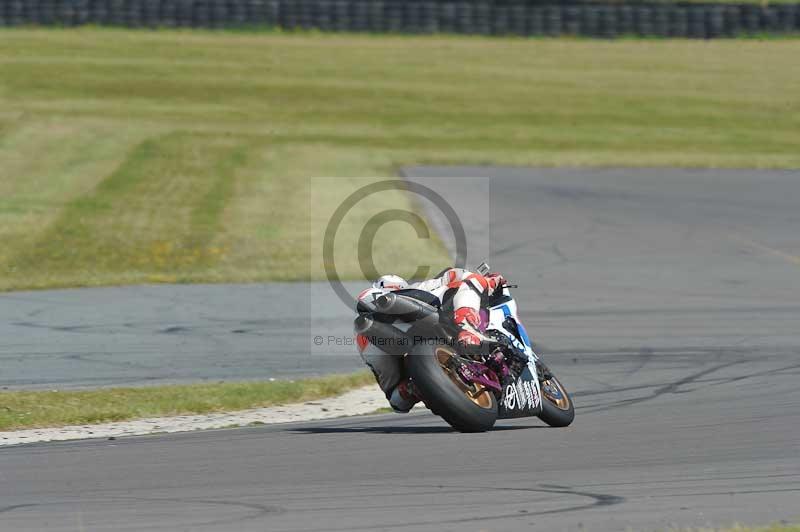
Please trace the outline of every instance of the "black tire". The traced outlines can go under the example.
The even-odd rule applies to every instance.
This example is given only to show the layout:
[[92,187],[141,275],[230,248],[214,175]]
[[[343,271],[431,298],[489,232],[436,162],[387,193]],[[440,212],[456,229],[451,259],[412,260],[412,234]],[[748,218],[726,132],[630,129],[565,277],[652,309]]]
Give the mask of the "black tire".
[[550,374],[548,379],[541,382],[542,392],[542,412],[539,416],[544,422],[553,427],[564,427],[568,426],[573,422],[575,414],[573,401],[568,393],[561,383],[554,375]]
[[498,416],[498,405],[494,395],[490,390],[478,389],[474,399],[469,396],[467,387],[457,376],[451,375],[438,361],[454,354],[452,347],[420,345],[406,357],[406,370],[430,409],[440,416],[459,432],[483,432],[492,428]]

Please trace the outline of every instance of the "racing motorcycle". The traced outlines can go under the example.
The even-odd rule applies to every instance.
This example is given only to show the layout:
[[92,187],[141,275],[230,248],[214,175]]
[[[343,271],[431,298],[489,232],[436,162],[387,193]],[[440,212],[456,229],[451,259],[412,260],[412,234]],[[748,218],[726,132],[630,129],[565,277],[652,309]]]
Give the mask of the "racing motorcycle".
[[[442,303],[432,294],[411,288],[398,290],[382,295],[371,301],[360,301],[357,308],[358,316],[355,321],[355,332],[365,336],[376,346],[388,353],[403,357],[407,375],[411,378],[427,407],[457,430],[464,432],[482,432],[492,428],[497,419],[537,416],[550,426],[563,427],[570,425],[574,418],[574,405],[563,385],[533,351],[530,340],[518,316],[516,303],[510,291],[517,286],[507,284],[482,306],[480,330],[491,340],[483,343],[479,352],[462,353],[455,342],[459,330],[452,321],[452,304]],[[478,268],[488,270],[488,266],[483,264]]]

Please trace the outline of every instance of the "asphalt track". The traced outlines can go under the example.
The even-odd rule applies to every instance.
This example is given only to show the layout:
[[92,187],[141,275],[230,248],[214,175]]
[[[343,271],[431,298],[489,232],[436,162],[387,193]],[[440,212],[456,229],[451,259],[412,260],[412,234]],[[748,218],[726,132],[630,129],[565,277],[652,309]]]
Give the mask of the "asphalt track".
[[[0,530],[494,530],[655,530],[675,526],[800,520],[800,215],[800,172],[733,171],[448,169],[418,168],[407,171],[435,188],[447,176],[491,176],[491,224],[467,229],[490,239],[492,264],[516,282],[524,320],[548,362],[574,394],[578,417],[568,429],[550,429],[535,419],[500,422],[492,433],[459,435],[432,415],[386,416],[212,432],[13,447],[0,451]],[[459,202],[467,191],[445,185],[448,201]]]
[[[0,294],[0,386],[7,389],[58,389],[100,386],[144,385],[207,381],[305,377],[336,372],[350,372],[361,368],[361,361],[353,355],[353,347],[330,349],[312,344],[315,335],[352,336],[352,313],[328,290],[312,289],[312,285],[292,283],[276,283],[264,285],[175,285],[97,288]],[[348,285],[354,290],[363,284]]]

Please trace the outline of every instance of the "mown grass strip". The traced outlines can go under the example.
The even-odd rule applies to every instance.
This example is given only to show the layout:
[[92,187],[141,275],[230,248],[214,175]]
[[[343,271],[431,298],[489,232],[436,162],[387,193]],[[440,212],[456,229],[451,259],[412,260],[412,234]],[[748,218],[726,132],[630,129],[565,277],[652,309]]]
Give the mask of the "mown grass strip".
[[219,229],[219,218],[235,186],[237,169],[246,160],[246,148],[235,139],[186,134],[172,134],[146,140],[135,147],[121,166],[90,193],[67,204],[60,215],[30,249],[14,259],[15,266],[22,271],[45,269],[51,272],[85,269],[88,275],[97,270],[107,272],[122,271],[137,267],[153,271],[194,269],[212,261],[221,250],[208,245]]
[[141,418],[233,411],[307,401],[339,395],[347,391],[374,383],[374,378],[371,373],[365,371],[347,375],[336,375],[291,381],[246,382],[180,385],[133,388],[112,388],[66,391],[12,391],[0,392],[0,430],[92,424]]

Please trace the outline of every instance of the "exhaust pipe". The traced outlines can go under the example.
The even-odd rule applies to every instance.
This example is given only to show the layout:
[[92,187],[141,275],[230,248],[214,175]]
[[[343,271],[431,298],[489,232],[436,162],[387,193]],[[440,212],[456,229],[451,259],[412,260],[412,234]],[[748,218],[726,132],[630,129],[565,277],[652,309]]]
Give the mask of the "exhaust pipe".
[[438,309],[426,303],[416,299],[393,293],[389,293],[378,298],[375,302],[375,306],[378,312],[405,322],[427,326],[432,326],[438,323],[439,319]]
[[402,355],[410,351],[413,346],[413,338],[404,332],[389,324],[374,320],[370,315],[362,314],[357,317],[354,322],[354,330],[356,334],[364,336],[374,345],[385,352],[394,355]]

